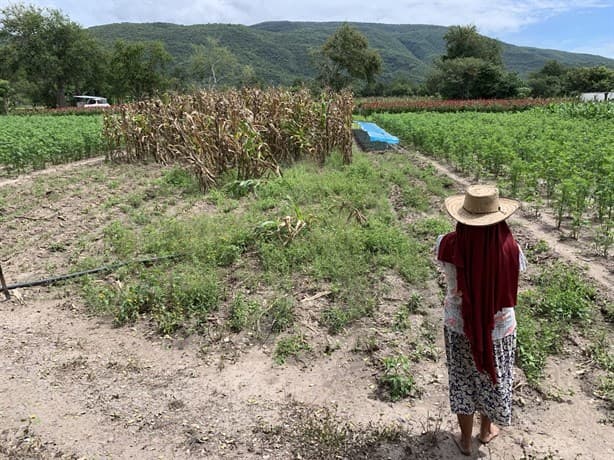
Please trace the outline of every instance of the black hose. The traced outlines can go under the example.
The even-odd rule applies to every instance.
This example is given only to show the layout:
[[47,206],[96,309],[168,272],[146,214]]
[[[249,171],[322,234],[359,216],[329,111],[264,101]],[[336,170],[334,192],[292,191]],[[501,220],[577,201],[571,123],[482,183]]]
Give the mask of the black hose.
[[181,254],[175,254],[166,256],[138,259],[100,267],[84,271],[66,274],[44,279],[19,283],[6,286],[6,291],[14,289],[48,285],[58,282],[86,275],[108,271],[112,271],[120,267],[135,263],[145,264],[165,260],[175,259],[181,257]]

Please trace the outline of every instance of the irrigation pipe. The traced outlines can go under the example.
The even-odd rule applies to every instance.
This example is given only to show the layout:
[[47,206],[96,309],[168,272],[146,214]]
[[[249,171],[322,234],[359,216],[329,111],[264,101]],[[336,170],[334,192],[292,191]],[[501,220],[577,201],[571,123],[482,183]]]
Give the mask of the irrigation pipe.
[[182,254],[174,254],[174,255],[146,258],[127,261],[83,271],[66,274],[39,280],[25,282],[9,285],[4,287],[5,294],[10,290],[14,289],[49,285],[66,280],[86,275],[108,271],[113,271],[120,267],[131,264],[144,264],[173,259],[182,257]]

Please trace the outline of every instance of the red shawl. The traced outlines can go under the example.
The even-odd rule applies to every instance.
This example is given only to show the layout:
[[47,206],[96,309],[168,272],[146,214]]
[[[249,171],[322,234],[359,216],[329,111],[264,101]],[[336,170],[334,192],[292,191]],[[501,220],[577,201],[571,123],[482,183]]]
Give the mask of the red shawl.
[[496,224],[487,226],[469,226],[458,222],[455,231],[444,236],[440,244],[438,255],[439,260],[456,265],[458,289],[462,296],[462,313],[465,334],[470,342],[474,361],[479,372],[487,372],[496,384],[496,374],[494,361],[492,335],[495,313],[506,307],[516,306],[519,272],[519,249],[505,221]]

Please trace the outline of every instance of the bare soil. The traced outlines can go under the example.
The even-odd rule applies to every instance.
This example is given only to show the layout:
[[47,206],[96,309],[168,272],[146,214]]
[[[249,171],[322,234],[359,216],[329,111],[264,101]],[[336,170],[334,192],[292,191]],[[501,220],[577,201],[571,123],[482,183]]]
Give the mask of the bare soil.
[[[411,316],[411,330],[434,330],[431,352],[411,366],[421,395],[395,403],[378,398],[374,357],[399,345],[404,336],[391,330],[392,313],[415,291],[392,273],[381,279],[390,288],[372,318],[365,318],[340,335],[330,336],[314,322],[312,313],[327,304],[326,296],[303,295],[300,322],[312,349],[304,358],[278,366],[272,359],[273,342],[227,332],[217,337],[160,337],[144,320],[131,327],[114,328],[110,319],[90,315],[74,284],[12,291],[11,299],[0,303],[0,458],[86,458],[183,459],[188,458],[269,459],[310,458],[335,458],[335,446],[321,441],[327,433],[349,433],[341,457],[396,459],[462,459],[450,436],[456,429],[455,417],[449,413],[438,279],[421,287],[425,310]],[[87,163],[0,182],[0,215],[7,217],[1,224],[0,263],[9,284],[65,272],[82,255],[105,251],[101,229],[113,219],[123,219],[124,213],[113,204],[113,197],[151,190],[153,180],[161,174],[158,166]],[[539,392],[529,388],[518,368],[514,423],[487,446],[474,445],[474,458],[517,459],[614,459],[613,415],[593,393],[594,371],[583,356],[580,340],[565,344],[565,353],[548,361],[545,381]],[[519,240],[526,245],[543,238],[553,248],[548,257],[564,257],[588,266],[589,274],[602,284],[603,295],[610,295],[613,280],[606,264],[586,260],[544,224],[517,217],[512,223]],[[208,211],[211,206],[204,200],[188,203],[168,201],[162,209],[168,216]],[[357,351],[368,337],[382,348],[371,353]],[[387,427],[397,435],[380,434]],[[161,206],[153,200],[144,206]],[[412,161],[427,161],[413,156]]]

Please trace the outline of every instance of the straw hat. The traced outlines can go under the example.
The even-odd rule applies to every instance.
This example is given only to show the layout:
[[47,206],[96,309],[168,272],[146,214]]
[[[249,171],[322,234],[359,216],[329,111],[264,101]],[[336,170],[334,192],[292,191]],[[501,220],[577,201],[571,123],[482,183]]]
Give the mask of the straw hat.
[[484,226],[491,225],[506,219],[516,211],[520,205],[518,201],[499,197],[499,193],[498,188],[492,185],[474,185],[467,187],[465,194],[450,196],[445,201],[445,207],[449,214],[457,221],[470,226]]

